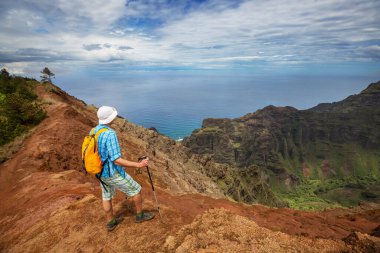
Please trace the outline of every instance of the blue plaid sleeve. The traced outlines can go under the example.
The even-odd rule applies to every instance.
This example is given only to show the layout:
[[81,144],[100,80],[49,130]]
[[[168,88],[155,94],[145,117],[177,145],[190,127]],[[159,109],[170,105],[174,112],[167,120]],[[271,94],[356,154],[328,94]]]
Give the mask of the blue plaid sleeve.
[[121,153],[118,140],[115,132],[113,131],[109,131],[109,132],[104,133],[108,135],[107,137],[105,136],[107,140],[106,144],[106,148],[108,152],[108,156],[109,158],[112,162],[121,157]]

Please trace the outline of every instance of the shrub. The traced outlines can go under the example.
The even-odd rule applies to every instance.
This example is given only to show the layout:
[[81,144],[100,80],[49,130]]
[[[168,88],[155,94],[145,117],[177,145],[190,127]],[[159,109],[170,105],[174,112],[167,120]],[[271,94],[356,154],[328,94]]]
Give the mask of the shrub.
[[46,112],[41,107],[38,103],[37,98],[38,98],[34,91],[34,88],[37,84],[37,82],[27,78],[14,76],[10,76],[8,72],[3,69],[0,76],[0,134],[2,137],[0,140],[0,145],[3,145],[13,140],[15,137],[20,135],[43,120],[46,116]]

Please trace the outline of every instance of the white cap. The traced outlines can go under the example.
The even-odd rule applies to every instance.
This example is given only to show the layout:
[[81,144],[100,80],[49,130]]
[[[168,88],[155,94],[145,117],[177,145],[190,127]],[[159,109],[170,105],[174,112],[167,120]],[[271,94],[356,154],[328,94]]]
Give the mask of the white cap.
[[118,113],[114,107],[105,106],[101,106],[98,110],[97,112],[97,116],[99,120],[99,124],[107,124],[113,121],[116,117]]

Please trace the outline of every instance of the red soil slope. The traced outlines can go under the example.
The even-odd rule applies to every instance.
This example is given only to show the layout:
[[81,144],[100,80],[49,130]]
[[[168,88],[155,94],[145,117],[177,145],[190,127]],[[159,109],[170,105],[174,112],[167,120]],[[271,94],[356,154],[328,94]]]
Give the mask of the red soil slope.
[[[175,164],[179,161],[164,161],[158,156],[152,158],[152,166],[163,219],[156,218],[150,222],[135,224],[133,220],[133,204],[119,192],[114,202],[114,209],[118,215],[124,217],[124,221],[112,233],[105,230],[105,216],[101,207],[101,193],[98,183],[95,179],[80,172],[80,150],[83,137],[96,122],[96,115],[94,110],[56,88],[48,86],[42,86],[37,89],[40,97],[44,101],[48,116],[24,142],[21,149],[0,166],[0,252],[195,252],[341,252],[373,252],[380,249],[380,239],[369,235],[380,223],[380,206],[373,204],[364,204],[354,209],[338,209],[321,212],[307,212],[288,209],[275,209],[260,205],[250,206],[233,202],[223,198],[212,198],[215,194],[201,194],[189,190],[193,194],[185,194],[173,186],[175,180],[177,185],[186,185],[179,178],[164,176],[171,173],[168,168],[157,166],[166,163]],[[150,153],[148,145],[132,132],[124,134],[120,141],[128,151],[127,159],[136,159],[139,154]],[[134,168],[126,170],[143,185],[144,209],[156,211],[146,173],[134,176]],[[181,170],[174,165],[172,170]],[[183,175],[190,177],[184,170]],[[361,233],[352,234],[353,230]]]

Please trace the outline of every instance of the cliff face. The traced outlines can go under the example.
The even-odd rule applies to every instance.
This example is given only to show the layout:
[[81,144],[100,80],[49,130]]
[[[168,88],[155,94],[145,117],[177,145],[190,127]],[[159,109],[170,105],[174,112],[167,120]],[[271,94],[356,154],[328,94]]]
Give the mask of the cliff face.
[[[309,179],[326,180],[330,179],[367,178],[370,185],[377,184],[380,177],[380,82],[371,85],[359,94],[351,96],[340,102],[329,104],[321,104],[308,110],[301,111],[291,107],[278,107],[270,106],[236,119],[205,119],[201,129],[194,131],[190,137],[184,139],[183,144],[191,149],[194,153],[211,155],[212,159],[219,163],[227,164],[230,169],[239,173],[247,186],[258,180],[266,179],[265,183],[272,184],[272,188],[276,188],[278,192],[289,191]],[[376,188],[372,199],[378,199],[378,188]],[[320,193],[327,193],[318,189],[314,189]],[[344,187],[347,182],[338,185]]]

